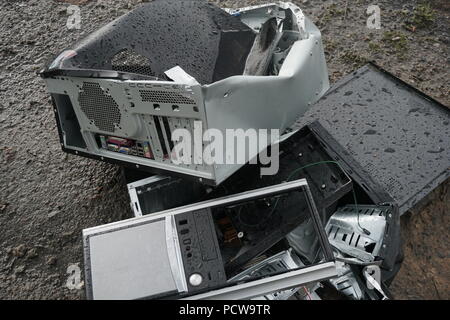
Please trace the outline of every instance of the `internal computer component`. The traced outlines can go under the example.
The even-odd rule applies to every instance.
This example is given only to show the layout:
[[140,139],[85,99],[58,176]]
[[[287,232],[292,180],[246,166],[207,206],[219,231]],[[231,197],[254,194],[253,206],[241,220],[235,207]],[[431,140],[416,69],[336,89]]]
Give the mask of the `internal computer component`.
[[[258,278],[268,274],[285,272],[287,270],[293,270],[305,266],[292,250],[287,250],[278,253],[250,266],[244,271],[229,280],[231,282],[257,276]],[[254,298],[254,300],[286,300],[293,296],[299,289],[297,286],[288,290],[276,292],[259,297]]]
[[392,216],[392,208],[388,206],[347,205],[338,209],[329,219],[326,228],[330,243],[343,253],[357,258],[364,262],[373,262],[382,248],[388,219]]
[[152,159],[154,158],[150,145],[148,141],[140,141],[129,139],[112,136],[102,135],[98,134],[96,137],[98,144],[102,149],[123,154]]

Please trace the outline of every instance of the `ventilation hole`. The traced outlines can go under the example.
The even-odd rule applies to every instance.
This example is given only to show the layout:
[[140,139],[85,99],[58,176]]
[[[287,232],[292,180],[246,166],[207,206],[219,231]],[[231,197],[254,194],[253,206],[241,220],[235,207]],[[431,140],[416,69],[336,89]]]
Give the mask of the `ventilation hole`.
[[137,53],[131,50],[126,49],[121,51],[115,55],[111,62],[112,68],[114,71],[139,74],[151,76],[155,76],[155,74],[150,66],[150,62],[148,58]]
[[343,287],[340,289],[342,291],[347,289],[351,287],[351,285],[347,285],[349,286]]
[[174,149],[174,145],[172,140],[171,137],[171,133],[169,123],[167,117],[164,117],[162,118],[166,134],[167,139],[169,144],[170,151]]
[[357,247],[361,236],[359,234],[355,244],[355,247]]
[[331,227],[328,232],[328,238],[330,236],[333,230],[333,227]]
[[333,239],[335,239],[340,228],[336,228],[336,231],[334,235]]
[[170,91],[152,90],[139,90],[140,95],[143,102],[163,103],[178,104],[196,104],[195,101],[179,93]]
[[371,243],[371,244],[365,246],[365,251],[369,253],[373,253],[373,252],[375,248],[375,243]]
[[194,112],[199,112],[199,110],[197,106],[194,106],[193,108]]
[[153,104],[154,110],[158,110],[157,111],[161,110],[160,105],[158,104]]
[[164,156],[166,156],[168,155],[167,148],[166,148],[164,136],[162,130],[161,125],[157,116],[153,116],[154,121],[158,136],[159,140]]
[[83,82],[83,85],[80,91],[78,99],[81,109],[89,120],[100,130],[108,132],[115,132],[115,125],[119,124],[121,120],[121,115],[119,107],[113,98],[108,94],[104,92],[104,91],[98,83],[88,82]]

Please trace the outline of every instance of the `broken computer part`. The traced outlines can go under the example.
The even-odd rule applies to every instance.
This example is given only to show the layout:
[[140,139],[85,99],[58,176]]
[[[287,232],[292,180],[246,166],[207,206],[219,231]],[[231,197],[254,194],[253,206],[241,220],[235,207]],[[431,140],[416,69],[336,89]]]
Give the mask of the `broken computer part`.
[[[400,242],[400,230],[398,210],[387,193],[367,175],[358,163],[333,138],[317,121],[288,136],[280,144],[280,169],[277,175],[271,176],[261,176],[258,166],[249,165],[245,166],[219,186],[206,193],[209,198],[220,197],[261,187],[268,186],[300,177],[307,179],[324,225],[339,207],[354,205],[356,201],[360,208],[365,208],[363,204],[375,206],[374,210],[388,211],[386,223],[385,247],[377,251],[378,257],[382,262],[383,279],[387,284],[392,280],[399,268],[402,257]],[[253,223],[253,236],[259,232],[267,234],[262,242],[259,237],[255,237],[254,245],[251,251],[247,252],[244,256],[246,260],[262,252],[282,239],[286,238],[289,244],[302,258],[314,263],[318,258],[318,240],[314,230],[313,221],[306,219],[286,235],[284,231],[270,229],[272,219],[280,219],[276,215],[281,215],[287,222],[292,214],[297,219],[303,219],[294,212],[287,211],[282,213],[278,212],[266,219],[263,212],[254,213],[250,212],[243,221],[230,214],[220,224],[226,237],[226,241],[233,242],[238,240],[238,229],[245,227],[249,230],[249,221]],[[163,188],[159,191],[165,192]]]
[[[324,221],[326,215],[335,211],[338,200],[351,191],[352,185],[350,177],[338,164],[334,162],[334,158],[328,155],[328,151],[309,128],[305,128],[285,139],[280,145],[279,170],[277,174],[272,176],[260,176],[260,166],[246,165],[218,187],[211,187],[205,186],[207,197],[211,198],[224,196],[275,184],[294,179],[301,176],[307,179],[314,198],[318,206],[319,213]],[[125,169],[125,173],[134,172],[134,179],[130,179],[131,186],[138,184],[143,188],[155,191],[155,195],[150,195],[142,194],[137,205],[141,207],[146,207],[145,201],[149,204],[153,202],[150,198],[157,196],[156,192],[169,193],[163,188],[154,188],[155,179],[150,179],[145,172],[141,172]],[[197,187],[191,182],[172,178],[172,181],[179,181],[182,186],[187,184]],[[142,214],[155,213],[155,208],[148,207]],[[130,198],[136,198],[131,192],[133,188],[129,188]],[[192,203],[201,199],[193,197]],[[311,163],[317,163],[317,166],[310,166]],[[166,181],[170,181],[168,177],[165,177]]]
[[177,177],[155,175],[142,179],[127,184],[128,193],[130,197],[130,205],[135,217],[140,216],[181,206],[186,205],[199,200],[206,195],[207,189],[202,184],[194,182]]
[[[353,206],[355,212],[357,206],[358,208],[356,215],[360,219],[364,208],[368,212],[372,209],[385,214],[384,217],[386,225],[382,240],[383,244],[378,250],[377,255],[382,262],[383,271],[386,275],[385,279],[392,279],[398,270],[402,259],[401,241],[400,234],[400,221],[399,206],[385,189],[376,181],[372,178],[355,158],[335,140],[333,136],[322,126],[320,122],[316,121],[308,125],[320,143],[327,151],[328,155],[336,160],[341,168],[350,176],[353,182],[353,191],[349,193],[339,201],[338,206],[334,211],[329,214],[325,224],[327,223],[329,218],[341,207],[347,206],[349,211]],[[369,228],[365,227],[358,229],[366,235]]]
[[[357,205],[347,205],[338,209],[329,219],[326,226],[326,230],[330,244],[334,249],[339,277],[328,280],[335,288],[343,293],[351,299],[359,300],[368,298],[373,299],[383,299],[387,298],[382,288],[383,284],[387,279],[381,273],[380,267],[383,263],[383,256],[379,255],[381,250],[391,246],[388,229],[392,225],[391,220],[393,213],[393,208],[389,206]],[[362,283],[364,279],[368,279],[366,284]],[[368,276],[365,274],[371,272]],[[378,293],[373,292],[375,289]],[[376,273],[375,277],[372,276]]]
[[[193,299],[218,299],[235,298],[244,299],[256,297],[329,278],[336,275],[332,252],[310,193],[306,180],[297,180],[291,182],[206,201],[89,229],[83,231],[87,296],[92,299],[184,298]],[[260,275],[256,275],[237,281],[227,281],[234,276],[234,270],[227,267],[227,263],[238,257],[241,250],[248,250],[247,230],[239,230],[235,240],[225,235],[221,228],[227,212],[239,212],[244,216],[249,210],[274,211],[274,206],[267,207],[267,203],[276,203],[279,208],[289,205],[297,205],[299,213],[302,208],[297,204],[306,202],[306,209],[314,221],[321,246],[321,259],[317,264],[306,263],[299,268]],[[271,248],[266,248],[265,254],[274,255],[290,248],[280,244]],[[272,227],[275,229],[280,227],[275,223]]]
[[[298,7],[290,3],[270,4],[226,12],[205,1],[154,1],[142,5],[96,32],[76,45],[60,54],[41,74],[52,97],[62,148],[67,152],[165,175],[177,174],[194,178],[208,184],[217,185],[239,169],[243,164],[211,165],[204,162],[174,164],[172,133],[177,129],[186,129],[193,137],[194,123],[201,123],[203,131],[213,128],[225,133],[225,129],[278,129],[282,132],[327,91],[329,84],[320,32]],[[251,53],[259,48],[265,52],[264,63],[252,57],[259,56]],[[253,45],[257,36],[263,46]],[[247,148],[249,159],[253,156],[251,148]],[[270,140],[260,142],[269,145]],[[261,40],[261,31],[266,33]],[[267,21],[268,26],[260,30]]]
[[336,265],[338,276],[328,280],[332,286],[333,286],[339,291],[350,299],[355,300],[360,300],[364,299],[364,293],[355,277],[351,268],[348,264],[340,261],[336,261]]
[[375,265],[369,265],[364,268],[362,272],[367,281],[367,289],[370,290],[376,290],[381,297],[380,296],[381,300],[386,300],[391,299],[385,288],[382,287],[382,284],[379,279],[381,278],[381,272],[379,267]]
[[353,300],[384,300],[392,298],[388,288],[383,281],[379,265],[375,264],[370,264],[363,266],[359,266],[348,260],[345,262],[340,260],[345,260],[340,252],[335,251],[336,265],[338,276],[322,282],[322,286],[326,284],[334,288],[336,292],[341,294],[348,299]]
[[[243,272],[235,276],[227,281],[231,282],[257,276],[261,277],[262,276],[269,275],[275,272],[284,272],[287,270],[293,270],[304,266],[303,262],[299,258],[291,249],[289,249],[278,253],[254,264],[245,269]],[[253,298],[252,300],[287,300],[294,297],[301,288],[305,291],[306,295],[311,294],[310,291],[314,291],[316,283],[312,284],[308,284],[302,287],[294,287],[288,290],[274,292],[258,297]]]
[[[349,176],[339,165],[308,126],[303,128],[280,143],[279,170],[277,174],[272,176],[260,176],[260,166],[246,165],[210,193],[208,197],[217,197],[271,185],[300,178],[307,179],[322,221],[325,223],[327,217],[336,210],[338,202],[352,191],[352,182]],[[313,231],[314,227],[312,220],[306,219],[286,237],[290,244],[298,254],[312,262],[317,258],[318,239]],[[254,220],[260,223],[256,227],[263,232],[270,223],[264,224],[263,216],[255,214]],[[285,237],[285,233],[280,233],[275,237],[277,231],[266,231],[274,234],[273,239],[274,243]],[[267,242],[259,242],[255,244],[255,248],[267,246]],[[286,211],[285,216],[291,214],[296,215],[295,210],[290,213]],[[235,222],[239,225],[240,221]]]
[[293,128],[301,128],[308,123],[317,119],[337,144],[343,146],[362,170],[360,175],[377,183],[390,199],[397,204],[401,215],[410,209],[440,184],[450,177],[450,109],[374,64],[369,64],[338,81],[303,117],[299,118]]
[[[247,165],[214,190],[209,196],[218,196],[233,192],[240,192],[260,186],[269,185],[296,178],[307,178],[324,225],[343,206],[349,213],[363,220],[367,219],[361,216],[366,212],[378,212],[379,217],[384,227],[383,239],[372,248],[374,242],[379,240],[381,230],[372,230],[372,226],[366,223],[357,232],[367,237],[367,230],[371,235],[374,241],[368,246],[382,265],[383,282],[389,284],[399,269],[402,258],[400,235],[400,223],[397,205],[385,190],[368,175],[349,153],[340,145],[333,138],[318,122],[314,122],[294,133],[280,143],[280,169],[277,175],[260,177],[257,166]],[[285,236],[289,244],[297,254],[311,263],[317,259],[317,238],[314,233],[312,220],[306,220]],[[358,212],[351,207],[356,204]],[[265,229],[262,224],[260,228]],[[379,216],[382,211],[382,217]]]
[[[318,257],[318,243],[317,234],[314,230],[314,224],[307,213],[306,202],[278,202],[265,201],[255,204],[249,204],[245,207],[229,208],[225,211],[217,209],[217,225],[218,231],[225,249],[231,251],[235,259],[226,264],[230,273],[237,273],[246,262],[259,255],[277,243],[283,240],[285,236],[297,226],[305,223],[312,229],[308,229],[308,235],[314,244],[314,256],[309,261],[314,262]],[[128,184],[131,204],[136,216],[149,214],[162,209],[169,209],[181,204],[187,204],[207,198],[211,199],[222,196],[226,196],[239,192],[237,188],[232,187],[233,181],[217,188],[219,190],[205,189],[200,183],[196,192],[195,185],[190,186],[191,182],[177,178],[154,176]],[[336,187],[339,183],[348,184],[349,180],[344,176],[342,181],[336,181]],[[248,244],[245,249],[241,247],[244,240]],[[233,248],[238,248],[240,252],[235,252]],[[278,228],[273,228],[274,224],[278,224]]]
[[392,213],[392,208],[389,206],[351,205],[347,205],[338,209],[329,219],[326,226],[326,230],[331,245],[343,253],[356,258],[364,262],[374,262],[382,247],[387,245],[383,242],[387,227],[387,219]]

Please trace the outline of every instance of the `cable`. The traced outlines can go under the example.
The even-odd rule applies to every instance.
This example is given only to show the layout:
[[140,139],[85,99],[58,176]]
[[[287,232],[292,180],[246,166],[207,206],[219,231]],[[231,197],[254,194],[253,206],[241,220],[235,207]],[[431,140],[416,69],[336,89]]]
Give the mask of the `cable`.
[[303,287],[305,292],[306,293],[309,300],[312,300],[311,296],[307,288],[306,287],[306,286]]
[[357,204],[356,194],[354,188],[352,188],[352,191],[355,204],[355,208],[357,212],[357,222],[358,226],[366,235],[370,235],[371,234],[370,231],[365,228],[363,228],[360,224],[360,213]]
[[331,164],[329,163],[335,164],[339,166],[338,162],[334,161],[321,161],[319,162],[311,163],[296,169],[289,175],[286,181],[289,181],[292,177],[292,176],[296,174],[297,172],[310,167],[322,164]]

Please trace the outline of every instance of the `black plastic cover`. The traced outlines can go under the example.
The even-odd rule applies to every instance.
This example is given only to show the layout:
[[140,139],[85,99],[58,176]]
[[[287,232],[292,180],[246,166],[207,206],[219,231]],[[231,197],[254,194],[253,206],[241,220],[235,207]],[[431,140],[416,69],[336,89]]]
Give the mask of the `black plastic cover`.
[[246,60],[254,41],[256,33],[236,17],[230,15],[218,7],[203,0],[163,0],[143,4],[93,33],[77,44],[63,52],[43,73],[43,77],[67,71],[71,74],[77,70],[86,74],[86,70],[105,70],[106,74],[101,72],[92,76],[107,76],[116,77],[118,73],[130,73],[165,79],[164,72],[178,65],[202,84],[208,84],[235,75],[243,74]]
[[[199,291],[222,285],[226,283],[226,276],[219,247],[210,208],[197,211],[189,212],[175,216],[177,227],[177,231],[180,244],[180,250],[187,282],[189,294]],[[192,286],[188,278],[193,274],[200,274],[204,280],[199,286]]]
[[390,197],[398,205],[400,214],[404,213],[450,176],[450,110],[446,107],[373,64],[365,66],[339,81],[295,124],[293,128],[301,128],[317,119],[333,138],[355,161],[362,170],[363,180],[376,182]]

